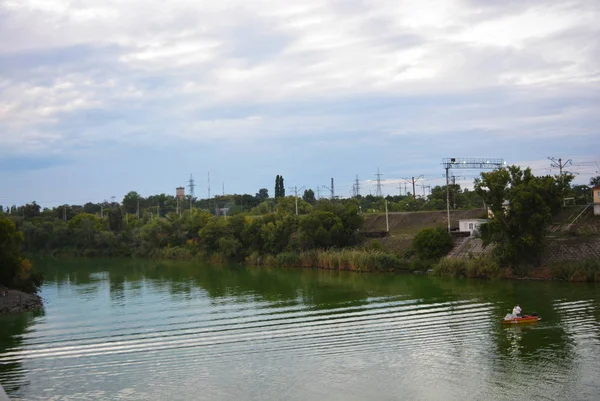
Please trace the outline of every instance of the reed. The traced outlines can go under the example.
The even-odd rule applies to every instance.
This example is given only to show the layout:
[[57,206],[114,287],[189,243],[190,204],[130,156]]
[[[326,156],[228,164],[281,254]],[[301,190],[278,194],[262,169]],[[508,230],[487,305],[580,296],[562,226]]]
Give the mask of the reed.
[[500,266],[495,260],[488,257],[484,257],[480,258],[472,258],[468,259],[464,258],[443,258],[436,264],[432,268],[432,275],[450,275],[456,277],[485,278],[496,278],[500,276],[501,272]]
[[560,280],[584,282],[600,282],[600,260],[595,259],[593,260],[589,260],[574,262],[569,262],[550,265],[550,274],[551,278]]
[[263,257],[253,254],[246,259],[247,263],[253,265],[261,265],[259,264],[286,267],[302,267],[319,268],[337,270],[346,270],[368,272],[379,272],[397,270],[408,270],[408,262],[392,254],[377,250],[341,249],[337,250],[313,250],[298,252],[287,252],[281,253],[275,256],[269,256]]

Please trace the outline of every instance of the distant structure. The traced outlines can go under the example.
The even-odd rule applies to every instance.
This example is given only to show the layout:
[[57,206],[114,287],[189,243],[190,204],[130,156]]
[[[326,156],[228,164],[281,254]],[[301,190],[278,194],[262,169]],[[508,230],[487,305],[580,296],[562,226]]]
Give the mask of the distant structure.
[[354,183],[353,184],[352,195],[353,197],[357,197],[360,196],[360,185],[358,175],[356,175],[356,178]]
[[377,178],[376,195],[374,196],[378,197],[382,197],[381,179],[381,175],[378,167],[377,171],[377,175],[376,173]]
[[188,183],[188,186],[190,190],[190,194],[192,198],[193,198],[195,194],[194,191],[195,186],[195,182],[191,173],[190,176]]
[[185,197],[185,188],[183,187],[177,187],[176,190],[176,197],[181,200],[182,199]]

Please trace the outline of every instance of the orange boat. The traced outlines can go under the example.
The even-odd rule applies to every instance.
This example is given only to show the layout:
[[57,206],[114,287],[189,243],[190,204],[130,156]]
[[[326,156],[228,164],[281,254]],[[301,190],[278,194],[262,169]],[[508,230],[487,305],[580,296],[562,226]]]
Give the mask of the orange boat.
[[540,317],[536,315],[527,315],[520,317],[518,317],[510,314],[505,316],[502,320],[503,325],[504,324],[511,324],[530,323],[537,322],[541,320],[541,317]]

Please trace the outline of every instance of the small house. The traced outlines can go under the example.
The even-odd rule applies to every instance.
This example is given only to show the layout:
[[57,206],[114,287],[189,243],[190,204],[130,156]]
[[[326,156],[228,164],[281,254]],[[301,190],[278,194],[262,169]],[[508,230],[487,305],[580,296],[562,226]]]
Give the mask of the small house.
[[487,223],[487,219],[459,219],[459,232],[469,232],[471,236],[475,236],[479,234],[481,225]]
[[593,196],[593,200],[594,206],[593,204],[594,211],[594,215],[598,216],[599,214],[600,216],[600,185],[598,185],[592,188]]

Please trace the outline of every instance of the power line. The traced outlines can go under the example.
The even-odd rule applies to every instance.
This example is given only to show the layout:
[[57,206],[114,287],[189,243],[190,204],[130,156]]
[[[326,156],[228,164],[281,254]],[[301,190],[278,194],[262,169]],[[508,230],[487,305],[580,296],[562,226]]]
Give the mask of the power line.
[[559,159],[557,160],[553,157],[548,157],[548,158],[551,162],[551,166],[559,169],[560,175],[561,177],[563,174],[563,169],[569,165],[572,165],[572,160],[570,159],[566,161],[563,163],[561,158],[557,158]]
[[[412,183],[413,193],[412,192],[413,198],[414,199],[416,199],[416,183],[421,179],[423,179],[423,175],[421,175],[415,179],[415,177],[414,176],[410,178],[402,178],[409,183]],[[406,191],[406,187],[405,185],[405,189]]]

